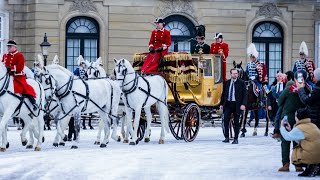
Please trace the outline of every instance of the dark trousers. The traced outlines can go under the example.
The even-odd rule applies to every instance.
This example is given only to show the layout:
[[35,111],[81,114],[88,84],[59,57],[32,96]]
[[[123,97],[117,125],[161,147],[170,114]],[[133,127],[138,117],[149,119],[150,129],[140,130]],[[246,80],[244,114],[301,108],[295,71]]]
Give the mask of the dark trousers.
[[240,119],[240,114],[237,114],[236,111],[236,102],[229,102],[228,100],[224,108],[224,123],[225,135],[224,133],[225,138],[229,138],[229,131],[230,117],[233,112],[234,120],[234,127],[235,139],[238,139],[238,136],[240,128],[239,117]]
[[[281,147],[282,161],[283,165],[287,163],[290,163],[290,149],[291,141],[286,141],[281,135]],[[294,148],[297,144],[294,140],[293,142],[293,146]],[[292,125],[291,127],[293,127]]]
[[69,128],[68,133],[68,139],[72,139],[72,134],[74,134],[74,140],[76,138],[76,134],[74,124],[74,117],[71,117],[69,123],[68,124]]

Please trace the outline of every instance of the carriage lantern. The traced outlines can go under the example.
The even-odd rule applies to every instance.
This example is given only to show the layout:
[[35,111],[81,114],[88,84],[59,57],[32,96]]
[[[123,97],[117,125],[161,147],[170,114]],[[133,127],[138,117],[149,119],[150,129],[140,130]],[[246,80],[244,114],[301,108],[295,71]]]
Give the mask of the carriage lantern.
[[44,58],[44,64],[46,67],[47,63],[47,58],[49,53],[48,49],[49,51],[49,47],[52,45],[47,41],[47,37],[46,32],[44,36],[44,40],[40,45],[42,54]]

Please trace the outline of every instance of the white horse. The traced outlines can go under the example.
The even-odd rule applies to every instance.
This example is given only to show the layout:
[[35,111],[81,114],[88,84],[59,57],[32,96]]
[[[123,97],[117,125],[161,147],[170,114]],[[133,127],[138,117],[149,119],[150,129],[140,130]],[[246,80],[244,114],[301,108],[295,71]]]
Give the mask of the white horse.
[[[150,138],[150,129],[152,117],[150,107],[156,103],[157,109],[159,113],[161,121],[161,132],[159,142],[159,144],[164,144],[165,133],[164,130],[169,131],[169,115],[167,106],[168,86],[166,82],[162,77],[157,75],[153,76],[143,77],[137,74],[131,65],[128,60],[124,59],[118,60],[114,59],[115,67],[114,71],[116,76],[116,80],[120,81],[122,90],[126,98],[126,111],[127,121],[132,119],[132,113],[135,112],[134,123],[134,130],[132,140],[129,144],[132,145],[136,145],[138,142],[137,137],[137,133],[140,120],[141,110],[143,107],[145,112],[147,120],[147,127],[145,133],[145,142],[149,142]],[[131,122],[129,121],[128,124]]]
[[[88,78],[102,78],[104,79],[111,84],[114,93],[112,98],[117,100],[111,100],[114,101],[119,101],[120,95],[121,97],[122,92],[118,83],[119,82],[114,81],[107,77],[106,73],[104,69],[101,65],[101,58],[99,57],[96,61],[91,63],[87,61],[86,60],[87,68],[87,72]],[[122,136],[124,139],[123,143],[128,143],[129,131],[125,131],[125,123],[126,125],[125,117],[121,117],[121,132]],[[97,139],[94,144],[100,144],[100,140],[102,128],[104,127],[103,121],[99,121],[99,128],[97,136]],[[118,112],[113,112],[121,115],[125,114],[125,107],[120,105],[119,104]],[[117,126],[117,122],[113,122],[113,133],[117,133],[115,131],[115,126]],[[119,136],[118,141],[122,140]]]
[[[41,150],[41,146],[43,139],[43,128],[44,124],[43,117],[43,113],[42,109],[45,102],[44,95],[44,91],[41,85],[32,79],[27,79],[27,83],[32,86],[35,91],[36,95],[36,102],[39,108],[37,110],[33,110],[32,105],[29,101],[17,94],[14,94],[13,77],[7,73],[6,68],[2,62],[0,64],[0,109],[1,110],[0,114],[3,114],[0,124],[0,134],[3,135],[7,132],[7,125],[8,121],[14,117],[19,117],[23,119],[25,123],[25,127],[21,133],[21,139],[22,145],[25,145],[29,142],[26,138],[26,132],[31,129],[35,135],[38,141],[35,147],[36,152]],[[6,139],[2,138],[2,142],[0,144],[0,150],[5,152],[7,144]],[[34,116],[38,126],[38,131],[33,128],[32,121]],[[33,147],[33,142],[30,142],[28,147]]]
[[[77,144],[73,144],[71,148],[78,148],[80,128],[80,118],[81,112],[85,113],[89,113],[98,112],[100,116],[103,120],[105,124],[107,130],[104,140],[100,146],[105,148],[108,141],[110,120],[109,116],[117,116],[113,114],[109,115],[111,102],[109,98],[111,95],[111,87],[109,83],[102,79],[91,80],[85,81],[81,79],[75,79],[72,73],[58,64],[58,62],[53,61],[53,64],[44,67],[42,62],[40,60],[40,66],[38,71],[37,69],[37,77],[40,77],[43,86],[45,90],[46,98],[50,100],[55,93],[59,101],[59,105],[63,112],[64,116],[69,114],[74,116],[75,121],[76,141],[73,141]],[[117,110],[118,102],[114,102],[113,108]],[[60,119],[62,118],[60,115]]]

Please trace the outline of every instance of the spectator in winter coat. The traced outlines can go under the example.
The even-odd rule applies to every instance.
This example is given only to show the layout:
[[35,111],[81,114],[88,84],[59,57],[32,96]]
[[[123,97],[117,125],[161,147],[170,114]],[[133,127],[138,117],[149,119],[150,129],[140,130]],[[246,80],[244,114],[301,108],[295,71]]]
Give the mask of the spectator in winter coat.
[[310,117],[312,122],[316,124],[319,129],[320,127],[320,68],[317,68],[314,72],[314,78],[316,82],[315,86],[310,94],[307,93],[303,87],[305,86],[305,83],[298,84],[298,88],[299,88],[298,92],[300,99],[307,107],[310,113]]
[[306,168],[303,173],[302,173],[297,176],[308,176],[313,177],[319,174],[320,153],[320,131],[315,124],[311,123],[311,119],[307,117],[309,117],[309,112],[307,108],[302,108],[297,111],[295,119],[297,124],[295,126],[292,130],[290,123],[285,123],[282,119],[281,126],[281,134],[285,140],[290,141],[294,141],[298,143],[298,145],[294,147],[293,152],[291,158],[293,164],[297,166],[307,167]]
[[[291,127],[293,127],[295,123],[295,113],[298,109],[302,108],[306,107],[305,106],[300,100],[298,93],[297,81],[295,81],[295,84],[294,84],[289,87],[284,89],[280,96],[278,100],[278,104],[279,106],[283,106],[283,109],[281,115],[281,120],[285,116],[289,117],[288,118],[288,123],[289,123]],[[283,167],[280,168],[279,171],[289,171],[290,157],[290,147],[291,141],[286,141],[282,136],[281,138],[281,143],[282,159]],[[301,73],[305,79],[308,76],[304,70],[298,70],[295,74],[295,80],[298,80],[297,79],[297,75]],[[296,167],[296,171],[299,172],[304,170],[300,167]],[[297,143],[293,142],[293,146],[297,145]]]

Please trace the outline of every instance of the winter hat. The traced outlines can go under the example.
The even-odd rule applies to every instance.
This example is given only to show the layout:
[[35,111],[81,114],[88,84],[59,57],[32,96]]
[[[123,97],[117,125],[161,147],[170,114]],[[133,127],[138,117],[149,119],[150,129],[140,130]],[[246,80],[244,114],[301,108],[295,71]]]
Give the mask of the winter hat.
[[308,109],[306,108],[301,108],[297,110],[295,114],[298,119],[301,120],[302,119],[309,118],[309,113],[310,113]]

